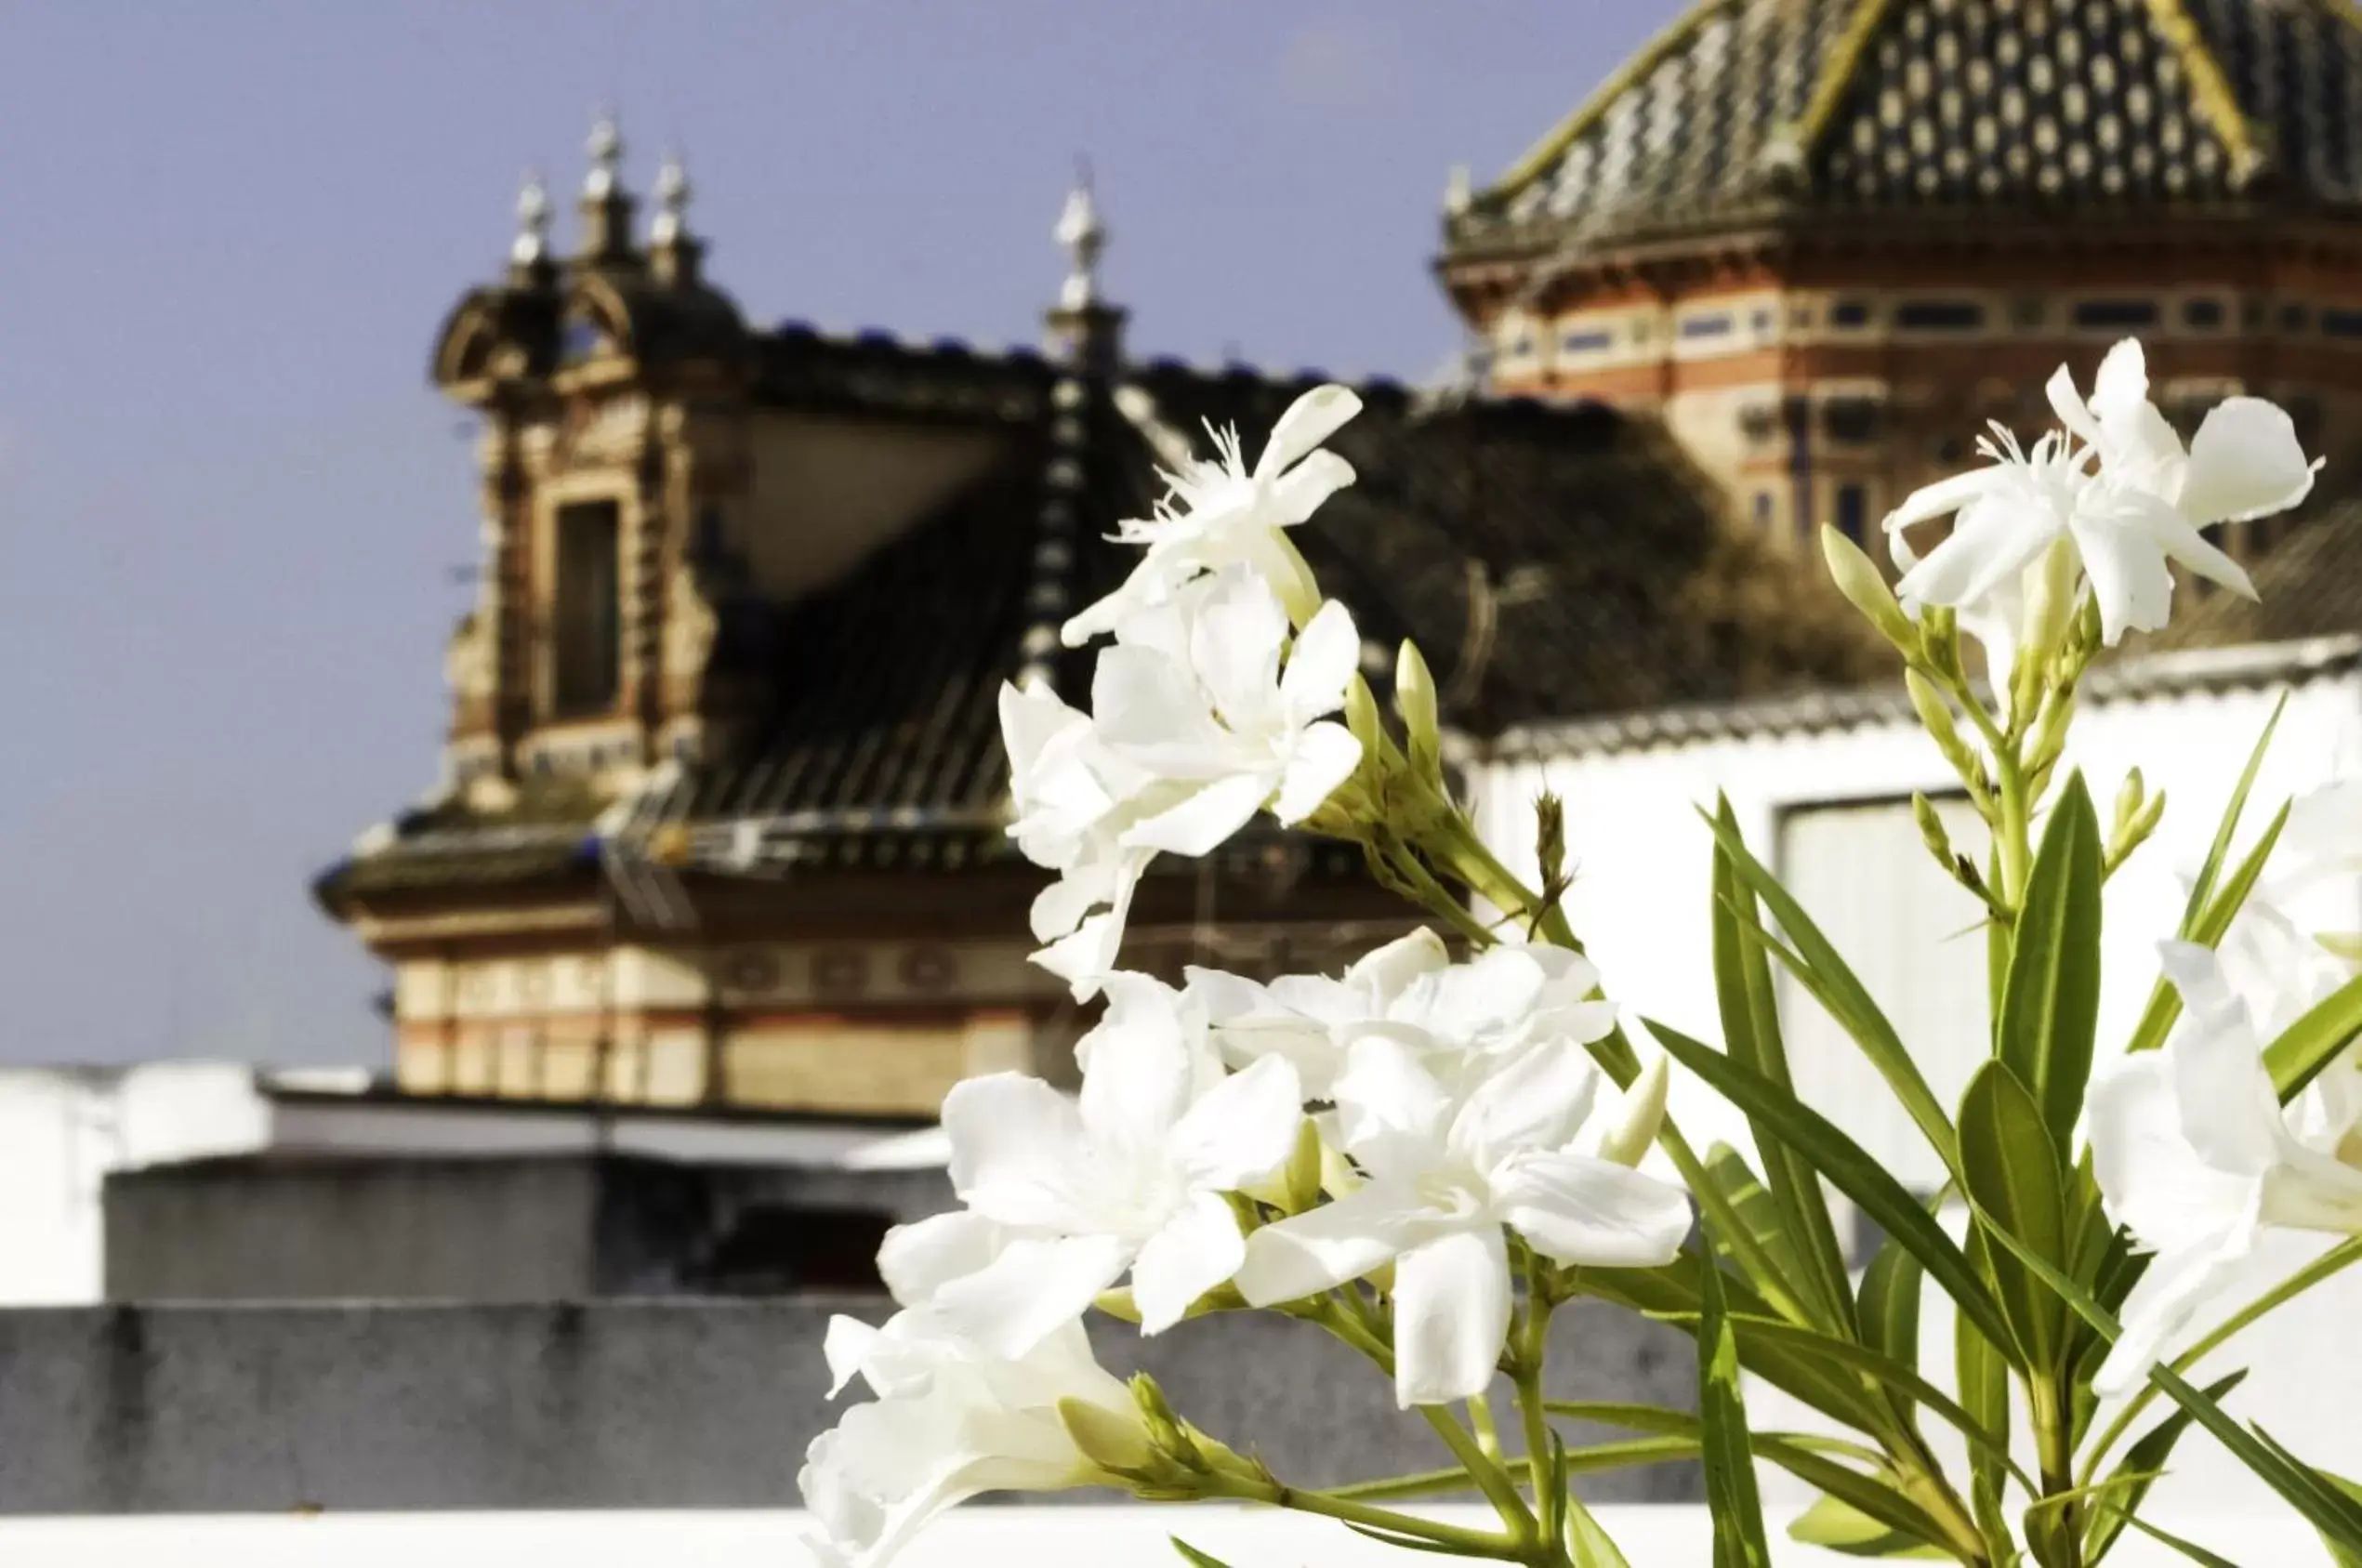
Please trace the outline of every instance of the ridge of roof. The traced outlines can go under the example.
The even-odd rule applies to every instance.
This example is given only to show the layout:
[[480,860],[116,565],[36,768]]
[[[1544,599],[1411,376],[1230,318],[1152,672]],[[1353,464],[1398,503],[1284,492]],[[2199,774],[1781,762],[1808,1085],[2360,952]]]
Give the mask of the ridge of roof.
[[[1610,755],[1684,743],[1804,734],[1916,720],[1908,696],[1900,682],[1841,690],[1812,691],[1735,702],[1680,705],[1514,726],[1487,742],[1463,737],[1457,747],[1462,758],[1475,762],[1535,760],[1554,757]],[[2083,687],[2089,701],[2104,704],[2203,691],[2217,692],[2342,674],[2362,666],[2362,633],[2344,633],[2282,641],[2158,652],[2095,667]]]
[[1825,61],[1811,94],[1791,135],[1800,160],[1809,160],[1835,118],[1870,46],[1888,17],[1894,0],[1859,0],[1838,41]]
[[2146,0],[2155,27],[2179,59],[2189,78],[2194,105],[2221,140],[2231,159],[2234,184],[2243,184],[2260,170],[2265,161],[2249,119],[2241,108],[2210,40],[2206,37],[2183,0]]
[[1614,72],[1521,157],[1498,179],[1474,195],[1477,203],[1508,196],[1548,170],[1573,142],[1593,126],[1620,95],[1688,42],[1713,14],[1728,6],[1731,0],[1695,0],[1691,6],[1659,32]]

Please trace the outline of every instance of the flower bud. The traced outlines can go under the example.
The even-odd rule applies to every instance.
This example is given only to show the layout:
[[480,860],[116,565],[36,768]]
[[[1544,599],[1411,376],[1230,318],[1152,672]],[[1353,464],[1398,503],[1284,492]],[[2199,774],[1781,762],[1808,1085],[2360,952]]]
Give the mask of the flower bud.
[[1912,811],[1924,844],[1938,863],[1947,868],[1952,867],[1958,858],[1949,839],[1948,833],[1933,803],[1924,795],[1916,793],[1912,796]]
[[2142,771],[2136,767],[2129,771],[2120,787],[2114,804],[2113,824],[2116,835],[2120,838],[2130,828],[2144,806],[2145,794]]
[[1934,686],[1916,670],[1906,670],[1905,682],[1909,700],[1924,730],[1929,733],[1948,764],[1963,778],[1970,777],[1979,765],[1977,757],[1960,733],[1950,707]]
[[1408,758],[1417,775],[1427,782],[1441,784],[1441,750],[1437,696],[1431,670],[1416,644],[1406,639],[1401,645],[1398,655],[1395,693],[1396,708],[1404,723]]
[[1537,842],[1537,863],[1545,890],[1564,887],[1564,877],[1565,849],[1564,800],[1554,792],[1546,790],[1536,799]]
[[1197,1456],[1185,1426],[1171,1408],[1161,1389],[1151,1376],[1142,1372],[1130,1377],[1128,1386],[1148,1440],[1156,1450],[1197,1469]]
[[1920,623],[1920,639],[1927,662],[1932,668],[1956,685],[1965,684],[1965,675],[1961,663],[1957,612],[1947,607],[1930,606],[1923,611]]
[[1382,758],[1388,742],[1378,705],[1366,679],[1356,672],[1348,682],[1343,708],[1343,717],[1349,731],[1363,747],[1366,767]]
[[2038,714],[2026,755],[2028,773],[2040,774],[2055,763],[2063,753],[2067,731],[2077,706],[2076,692],[2072,686],[2055,688]]
[[2021,620],[2020,646],[2012,679],[2014,712],[2032,712],[2052,678],[2053,657],[2060,652],[2075,607],[2077,560],[2071,540],[2063,537],[2053,541],[2031,570],[2025,573],[2026,599]]
[[1665,1056],[1651,1056],[1640,1074],[1625,1090],[1618,1115],[1602,1140],[1598,1157],[1618,1165],[1636,1167],[1656,1139],[1666,1113],[1669,1074]]
[[1315,1125],[1308,1116],[1300,1123],[1296,1143],[1283,1172],[1282,1187],[1286,1209],[1291,1214],[1300,1214],[1318,1205],[1321,1191],[1325,1151]]
[[1129,1479],[1145,1479],[1157,1465],[1158,1453],[1140,1420],[1116,1413],[1086,1400],[1067,1396],[1057,1401],[1055,1409],[1062,1428],[1083,1457],[1101,1469]]
[[1885,639],[1907,654],[1919,648],[1919,630],[1900,606],[1878,567],[1863,550],[1837,528],[1824,525],[1820,532],[1823,550],[1833,582],[1844,597]]
[[1273,558],[1264,563],[1266,579],[1288,617],[1292,626],[1300,630],[1310,623],[1322,605],[1322,596],[1313,572],[1285,532],[1274,530],[1272,534]]

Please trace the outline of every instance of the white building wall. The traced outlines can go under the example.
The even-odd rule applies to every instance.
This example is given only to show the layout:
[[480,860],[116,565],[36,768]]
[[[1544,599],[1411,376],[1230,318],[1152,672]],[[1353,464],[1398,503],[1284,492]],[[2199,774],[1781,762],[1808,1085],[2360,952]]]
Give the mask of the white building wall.
[[271,1112],[249,1066],[180,1061],[114,1070],[0,1070],[0,1307],[87,1303],[103,1298],[101,1188],[107,1172],[158,1162],[237,1153],[260,1147],[268,1137]]
[[[1486,837],[1513,866],[1533,872],[1533,800],[1546,787],[1564,798],[1568,848],[1577,874],[1567,910],[1617,1002],[1709,1042],[1721,1039],[1710,971],[1710,835],[1696,814],[1725,792],[1751,848],[1775,867],[1781,814],[1798,808],[1958,789],[1933,746],[1912,723],[1895,722],[1847,730],[1697,742],[1483,766],[1471,782],[1471,806]],[[2134,765],[2169,800],[2157,835],[2109,882],[2100,1034],[2104,1055],[2131,1030],[2157,973],[2154,943],[2172,933],[2185,901],[2183,875],[2197,868],[2280,689],[2197,692],[2093,705],[2078,718],[2066,765],[2083,770],[2105,824],[2119,784]],[[2279,1312],[2270,1329],[2210,1364],[2217,1374],[2245,1364],[2254,1369],[2233,1406],[2321,1464],[2356,1463],[2352,1412],[2362,1407],[2362,1361],[2345,1352],[2362,1311],[2362,1275],[2349,1274]],[[2284,798],[2362,768],[2362,679],[2348,672],[2295,688],[2249,805],[2242,850]],[[2179,1507],[2275,1507],[2258,1483],[2200,1433],[2175,1454]],[[1671,1108],[1693,1142],[1750,1146],[1742,1119],[1701,1085],[1677,1074]],[[1875,1079],[1815,1084],[1800,1070],[1800,1090],[1828,1116],[1877,1144],[1891,1124],[1878,1106],[1865,1116],[1859,1093]],[[2230,1304],[2277,1280],[2325,1245],[2306,1238],[2278,1237]],[[2305,914],[2318,929],[2362,929],[2362,885],[2324,887]],[[1751,1416],[1764,1427],[1814,1423],[1771,1390],[1750,1392]],[[1922,1364],[1948,1382],[1950,1324],[1931,1310]],[[1801,1015],[1814,1005],[1783,987],[1790,1035],[1809,1038],[1834,1026]],[[1804,906],[1841,924],[1842,900],[1825,886]],[[1885,998],[1902,1028],[1913,999]],[[1795,1497],[1795,1483],[1767,1476],[1773,1494]]]

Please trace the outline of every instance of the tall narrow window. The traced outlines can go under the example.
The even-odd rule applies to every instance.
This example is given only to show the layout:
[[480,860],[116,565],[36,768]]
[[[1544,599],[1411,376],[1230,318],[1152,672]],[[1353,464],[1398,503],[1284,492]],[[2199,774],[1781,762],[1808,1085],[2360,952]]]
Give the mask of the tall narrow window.
[[620,675],[619,507],[613,500],[561,506],[556,519],[556,580],[551,619],[554,708],[561,716],[600,713],[613,706],[618,693]]
[[1864,487],[1857,483],[1847,483],[1839,487],[1836,496],[1836,524],[1841,534],[1857,546],[1864,545],[1867,526],[1867,502]]

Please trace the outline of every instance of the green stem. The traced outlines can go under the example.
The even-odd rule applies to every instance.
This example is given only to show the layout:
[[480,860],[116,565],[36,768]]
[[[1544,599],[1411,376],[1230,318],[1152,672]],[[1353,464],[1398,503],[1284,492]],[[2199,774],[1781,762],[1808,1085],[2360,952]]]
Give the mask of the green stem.
[[1466,1402],[1469,1425],[1481,1450],[1496,1463],[1502,1462],[1503,1455],[1498,1431],[1487,1395],[1480,1394]]
[[[1504,1465],[1490,1458],[1445,1408],[1431,1405],[1416,1406],[1500,1516],[1511,1537],[1524,1547],[1532,1544],[1536,1531],[1535,1519]],[[1395,1370],[1392,1351],[1357,1316],[1343,1310],[1334,1298],[1325,1298],[1303,1316],[1360,1351],[1391,1377]]]
[[[2029,1390],[2044,1498],[2052,1498],[2074,1493],[2073,1455],[2066,1414],[2060,1402],[2060,1387],[2054,1377],[2045,1374],[2033,1378]],[[2081,1531],[2077,1502],[2070,1500],[2058,1504],[2060,1516],[2055,1538],[2063,1554],[2049,1568],[2079,1568]]]
[[[1352,1483],[1321,1489],[1325,1496],[1370,1502],[1392,1500],[1476,1490],[1475,1480],[1458,1466],[1446,1469]],[[1506,1472],[1515,1481],[1526,1478],[1526,1461],[1522,1457],[1502,1462]]]
[[1493,931],[1432,874],[1414,850],[1387,836],[1380,841],[1379,851],[1391,872],[1403,882],[1405,889],[1415,895],[1414,901],[1448,922],[1465,939],[1479,950],[1491,946],[1498,940]]
[[2013,917],[2022,907],[2030,863],[2030,806],[2026,781],[2018,759],[2012,754],[1996,754],[2000,813],[1997,848],[1999,859],[2001,902]]
[[1328,1493],[1293,1488],[1275,1482],[1253,1482],[1238,1477],[1220,1476],[1210,1481],[1204,1495],[1257,1502],[1316,1515],[1436,1545],[1468,1556],[1515,1561],[1526,1560],[1526,1544],[1513,1535],[1438,1522],[1416,1516],[1370,1506]]
[[1551,1459],[1551,1437],[1548,1424],[1543,1375],[1552,1303],[1542,1271],[1529,1253],[1525,1255],[1524,1271],[1527,1283],[1525,1310],[1513,1344],[1514,1389],[1523,1423],[1528,1472],[1534,1496],[1540,1539],[1548,1554],[1541,1561],[1546,1564],[1565,1562],[1563,1542],[1565,1498],[1561,1489],[1562,1478]]

